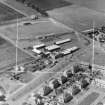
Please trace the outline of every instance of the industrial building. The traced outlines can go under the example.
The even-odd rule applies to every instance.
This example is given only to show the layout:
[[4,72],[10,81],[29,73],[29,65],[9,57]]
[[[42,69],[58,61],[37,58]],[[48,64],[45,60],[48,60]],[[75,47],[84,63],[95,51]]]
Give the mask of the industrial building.
[[71,51],[67,49],[61,52],[63,53],[61,54],[66,55],[71,54]]
[[71,41],[72,40],[68,38],[68,39],[61,40],[54,43],[57,45],[63,44]]
[[76,46],[75,46],[70,49],[71,53],[72,53],[78,50],[80,48]]
[[35,45],[34,44],[33,49],[38,49],[46,47],[45,46],[45,44],[37,44],[39,45]]
[[51,45],[44,48],[49,51],[50,51],[50,52],[55,50],[60,49],[60,46],[56,45]]
[[32,51],[37,54],[41,54],[41,51],[37,49],[33,49]]
[[63,51],[62,52],[63,55],[67,55],[72,53],[80,49],[76,46],[74,46],[74,47],[66,49]]
[[35,45],[34,44],[33,49],[32,51],[37,54],[41,54],[42,52],[42,51],[38,49],[46,47],[45,46],[45,44],[37,44],[39,45]]

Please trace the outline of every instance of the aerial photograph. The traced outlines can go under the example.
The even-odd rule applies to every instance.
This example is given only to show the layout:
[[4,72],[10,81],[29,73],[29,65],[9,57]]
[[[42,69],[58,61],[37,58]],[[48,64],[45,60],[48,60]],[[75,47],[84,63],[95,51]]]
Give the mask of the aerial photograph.
[[0,0],[0,105],[105,105],[105,0]]

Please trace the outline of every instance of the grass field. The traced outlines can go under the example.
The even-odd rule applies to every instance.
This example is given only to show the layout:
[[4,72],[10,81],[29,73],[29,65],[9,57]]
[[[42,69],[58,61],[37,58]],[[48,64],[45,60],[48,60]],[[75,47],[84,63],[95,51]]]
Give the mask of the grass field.
[[78,5],[69,5],[71,6],[62,7],[64,8],[59,8],[49,11],[48,12],[50,16],[62,23],[76,30],[81,32],[82,31],[87,30],[85,29],[89,29],[93,27],[93,21],[94,21],[96,26],[98,27],[102,25],[104,25],[105,18],[103,13],[97,11],[91,10],[93,9],[83,7]]
[[63,7],[68,5],[72,5],[71,4],[70,2],[63,1],[65,0],[53,0],[55,1],[51,0],[31,0],[33,3],[44,10],[51,10],[57,8]]
[[[95,44],[94,55],[94,63],[98,65],[103,66],[105,65],[105,52],[101,51],[100,47],[99,49],[97,44],[96,46]],[[93,47],[91,46],[93,45],[89,46],[90,47],[85,50],[79,55],[77,57],[80,61],[84,61],[87,62],[92,63],[93,51]]]
[[88,95],[84,100],[83,98],[83,101],[79,104],[77,105],[90,105],[99,97],[99,93],[93,92],[92,93]]
[[[0,73],[2,70],[6,70],[4,68],[8,67],[7,66],[15,64],[16,60],[16,48],[8,42],[0,37]],[[18,55],[17,53],[18,57],[17,61],[19,62],[26,61],[28,60],[26,59],[31,57],[20,50],[18,48]]]
[[[32,25],[30,25],[26,26],[22,25],[18,27],[19,39],[19,42],[21,43],[19,43],[22,48],[29,46],[32,46],[34,44],[38,44],[39,41],[37,39],[36,41],[37,37],[42,36],[44,36],[48,34],[55,33],[55,34],[69,32],[69,30],[63,27],[57,26],[59,25],[53,24],[53,23],[49,21],[44,21],[46,22],[38,22]],[[7,27],[3,29],[0,29],[0,32],[6,36],[7,37],[8,37],[15,42],[16,42],[16,35],[17,29],[16,29],[17,27],[15,26],[11,27]]]
[[24,17],[24,15],[19,13],[19,12],[16,11],[9,7],[8,7],[5,5],[1,3],[0,4],[0,25],[6,22],[17,18],[17,17],[20,18]]
[[71,3],[71,2],[76,4],[79,5],[84,6],[88,8],[94,9],[100,11],[105,12],[105,0],[65,0],[67,1]]

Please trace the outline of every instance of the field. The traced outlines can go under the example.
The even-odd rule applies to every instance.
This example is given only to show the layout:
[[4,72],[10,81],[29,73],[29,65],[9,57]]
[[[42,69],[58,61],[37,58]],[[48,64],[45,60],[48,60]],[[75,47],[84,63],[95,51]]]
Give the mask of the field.
[[71,3],[71,2],[76,4],[79,5],[84,6],[88,8],[94,9],[98,11],[105,12],[105,0],[65,0],[67,1]]
[[29,16],[30,16],[34,14],[39,15],[40,15],[37,11],[29,7],[28,9],[24,4],[23,4],[19,2],[18,2],[15,0],[5,0],[4,2],[9,5],[10,5],[23,13],[24,13],[25,17],[26,15]]
[[[8,42],[2,38],[0,36],[0,72],[3,70],[5,70],[7,66],[8,67],[10,65],[11,65],[15,64],[16,60],[16,48]],[[28,60],[28,58],[29,58],[31,57],[20,50],[18,48],[18,55],[17,53],[18,58],[18,60],[17,58],[18,63],[23,61],[24,62]]]
[[[101,66],[104,66],[105,65],[104,61],[105,63],[105,51],[103,51],[100,47],[99,49],[98,44],[95,45],[94,54],[94,63]],[[86,48],[82,53],[77,56],[77,57],[80,61],[84,61],[87,62],[92,63],[93,51],[93,49],[92,44],[87,48]]]
[[88,95],[84,100],[83,98],[83,101],[79,104],[77,105],[90,105],[99,97],[99,93],[93,92],[92,93]]
[[82,31],[87,30],[85,29],[89,29],[93,27],[93,22],[94,20],[95,24],[97,27],[102,25],[105,23],[102,21],[105,21],[105,17],[103,13],[96,11],[95,11],[91,9],[87,8],[77,5],[70,5],[72,6],[68,6],[61,8],[59,8],[49,11],[48,12],[50,16],[66,25],[76,30],[81,32]]
[[24,15],[19,13],[19,12],[16,11],[9,7],[8,7],[5,5],[1,3],[0,4],[0,25],[4,24],[6,22],[16,19],[17,17],[20,18],[24,17]]
[[49,10],[62,7],[65,6],[72,4],[63,0],[53,0],[55,1],[51,0],[42,0],[44,1],[38,0],[29,0],[31,1],[36,5],[44,10]]
[[[36,39],[41,36],[45,36],[49,34],[49,35],[53,33],[55,34],[68,32],[71,31],[67,29],[62,26],[61,26],[54,24],[48,20],[44,21],[40,21],[35,23],[36,24],[26,26],[24,25],[19,25],[18,29],[19,37],[19,43],[22,48],[32,45],[31,46],[34,44],[38,44],[40,42]],[[0,29],[0,32],[7,37],[8,37],[15,42],[16,42],[16,37],[17,27],[15,26],[11,27],[7,27],[3,29]]]

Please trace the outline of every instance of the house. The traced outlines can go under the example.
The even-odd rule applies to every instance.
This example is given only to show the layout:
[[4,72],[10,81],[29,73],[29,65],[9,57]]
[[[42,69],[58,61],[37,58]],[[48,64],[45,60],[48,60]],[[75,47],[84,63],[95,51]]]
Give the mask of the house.
[[64,96],[64,103],[66,103],[70,102],[73,98],[73,97],[70,93],[66,92],[65,91],[63,98]]
[[55,89],[59,87],[61,85],[59,80],[58,79],[54,79],[50,81],[49,82],[49,86],[51,89]]
[[46,96],[50,94],[53,90],[48,86],[44,86],[43,89],[43,94],[42,92],[43,96]]
[[56,95],[59,95],[63,93],[63,89],[64,88],[60,87],[56,89],[55,90]]
[[66,76],[62,75],[60,78],[61,84],[63,84],[67,82],[68,80]]
[[57,45],[63,44],[71,41],[72,40],[68,38],[68,39],[61,40],[54,43]]
[[77,95],[81,90],[78,86],[74,85],[72,88],[72,95]]
[[46,47],[45,46],[45,44],[37,44],[39,45],[35,45],[34,44],[33,49],[38,49]]
[[66,103],[70,102],[73,98],[73,97],[70,93],[66,92],[64,92],[64,93],[58,96],[57,99],[58,97],[58,102],[62,103]]
[[65,70],[63,73],[64,76],[68,78],[72,77],[73,75],[71,68],[70,70]]
[[89,82],[88,81],[84,79],[84,80],[81,81],[81,88],[85,88],[84,89],[89,85]]

